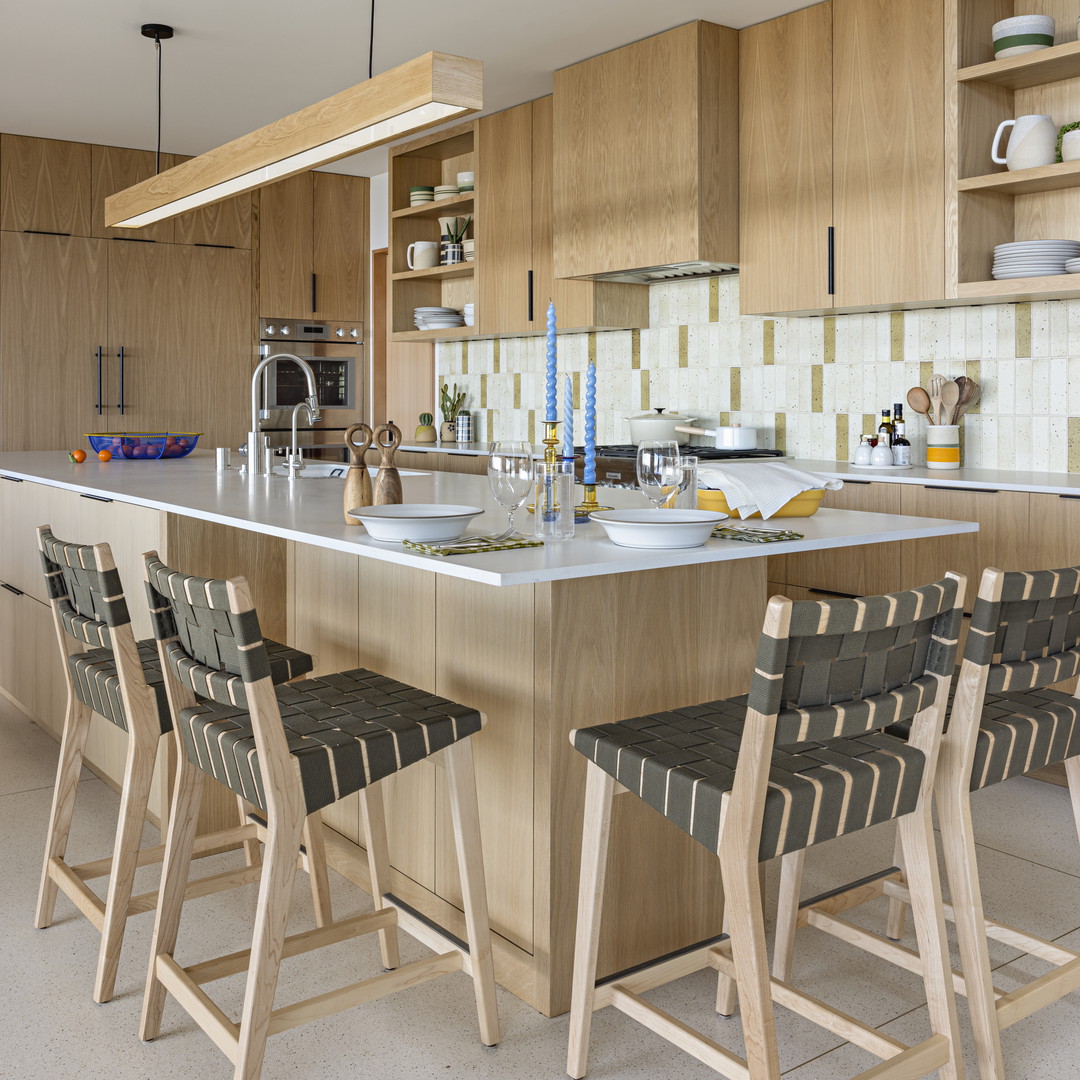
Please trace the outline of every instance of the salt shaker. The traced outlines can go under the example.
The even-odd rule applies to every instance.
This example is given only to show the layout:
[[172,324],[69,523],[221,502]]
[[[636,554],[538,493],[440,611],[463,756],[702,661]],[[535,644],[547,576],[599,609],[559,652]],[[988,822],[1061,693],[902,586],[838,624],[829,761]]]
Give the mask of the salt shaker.
[[857,465],[866,466],[871,464],[872,449],[868,441],[867,436],[863,435],[857,449],[855,450],[853,458],[853,464]]

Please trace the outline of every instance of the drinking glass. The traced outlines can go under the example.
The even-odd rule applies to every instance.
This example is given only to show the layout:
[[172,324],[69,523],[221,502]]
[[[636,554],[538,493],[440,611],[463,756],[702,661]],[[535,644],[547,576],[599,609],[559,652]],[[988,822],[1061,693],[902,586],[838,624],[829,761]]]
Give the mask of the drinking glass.
[[637,474],[638,484],[642,491],[657,509],[673,494],[678,490],[681,477],[680,452],[678,442],[672,441],[644,441],[639,444],[637,455]]
[[499,441],[494,444],[489,454],[487,469],[490,489],[494,498],[508,512],[508,528],[496,539],[507,539],[515,534],[514,515],[531,492],[535,471],[531,445],[525,442]]

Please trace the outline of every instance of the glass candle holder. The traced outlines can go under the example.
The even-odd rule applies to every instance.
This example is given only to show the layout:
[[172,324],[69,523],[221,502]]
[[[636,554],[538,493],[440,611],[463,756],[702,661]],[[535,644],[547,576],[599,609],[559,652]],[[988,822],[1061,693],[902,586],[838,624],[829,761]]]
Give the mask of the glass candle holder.
[[575,519],[574,479],[572,468],[562,462],[548,463],[537,463],[534,508],[534,533],[537,538],[548,540],[570,539],[574,537]]

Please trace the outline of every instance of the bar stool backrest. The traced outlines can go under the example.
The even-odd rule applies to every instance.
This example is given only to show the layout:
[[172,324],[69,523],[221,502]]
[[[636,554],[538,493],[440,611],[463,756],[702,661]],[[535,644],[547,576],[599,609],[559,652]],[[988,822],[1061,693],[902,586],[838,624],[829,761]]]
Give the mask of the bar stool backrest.
[[235,601],[230,601],[230,581],[187,575],[169,568],[152,552],[146,555],[147,589],[155,635],[165,664],[182,686],[196,694],[219,703],[248,708],[246,685],[270,677],[270,665],[255,609],[238,610]]
[[909,719],[938,702],[942,680],[950,678],[956,661],[960,612],[957,602],[959,581],[952,576],[929,585],[883,596],[817,601],[784,602],[783,609],[771,609],[760,640],[747,706],[761,715],[777,717],[775,745],[853,737]]

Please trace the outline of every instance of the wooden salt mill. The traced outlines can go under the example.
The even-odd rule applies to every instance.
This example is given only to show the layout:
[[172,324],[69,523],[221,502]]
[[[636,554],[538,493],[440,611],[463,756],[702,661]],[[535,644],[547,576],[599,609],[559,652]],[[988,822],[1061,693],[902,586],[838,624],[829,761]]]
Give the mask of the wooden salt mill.
[[399,472],[394,465],[394,457],[401,441],[401,431],[391,422],[376,428],[373,437],[373,445],[379,449],[382,455],[374,486],[374,505],[397,504],[402,503],[402,490]]
[[[350,466],[346,476],[344,494],[344,520],[347,525],[361,525],[360,521],[349,513],[350,509],[368,506],[373,504],[373,495],[371,479],[365,461],[366,452],[372,445],[372,429],[364,423],[350,425],[345,434],[345,439],[350,455]],[[354,438],[358,433],[362,438],[358,443]]]

